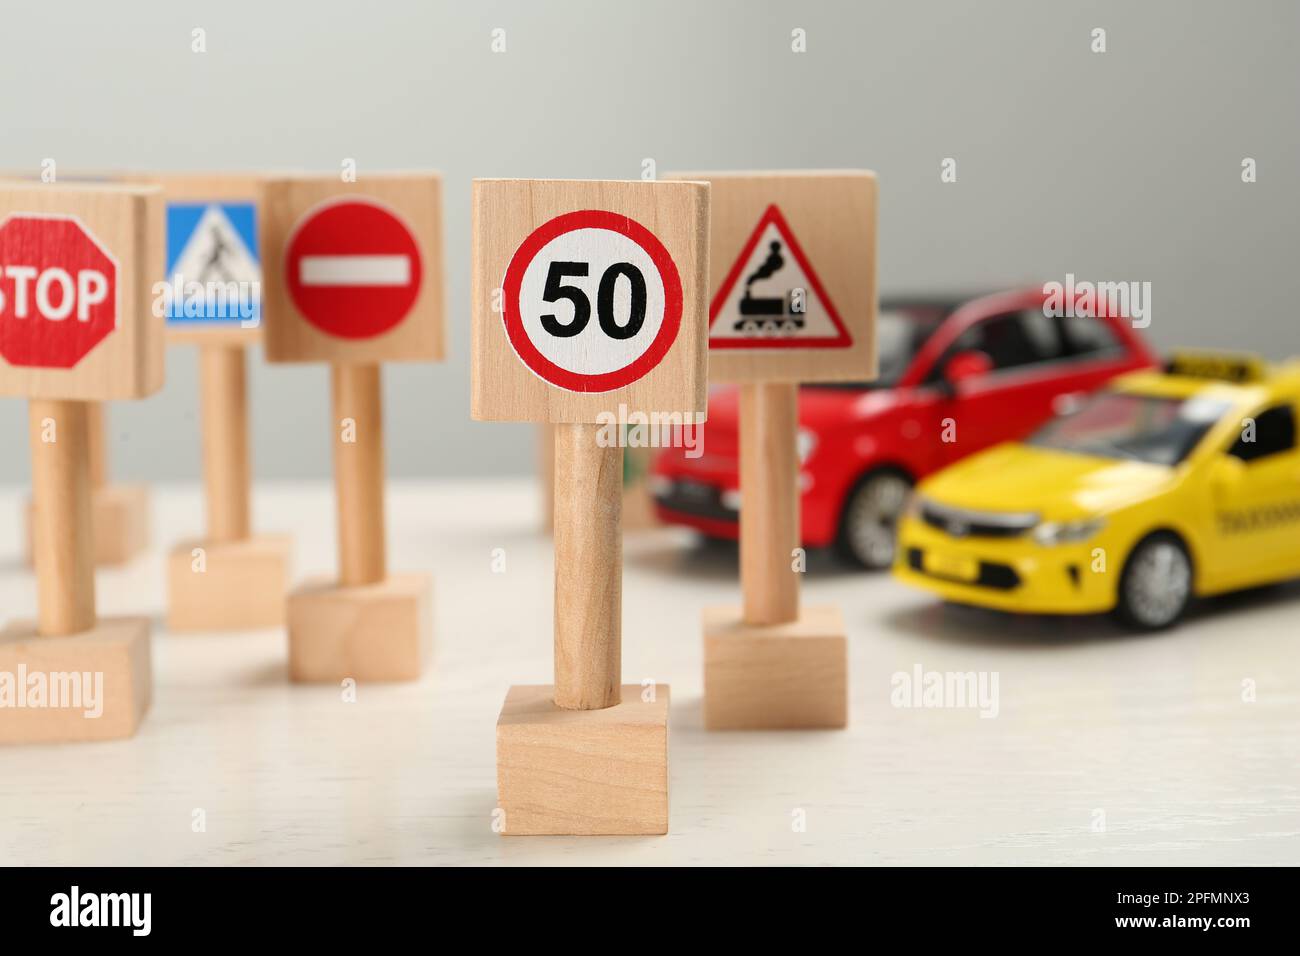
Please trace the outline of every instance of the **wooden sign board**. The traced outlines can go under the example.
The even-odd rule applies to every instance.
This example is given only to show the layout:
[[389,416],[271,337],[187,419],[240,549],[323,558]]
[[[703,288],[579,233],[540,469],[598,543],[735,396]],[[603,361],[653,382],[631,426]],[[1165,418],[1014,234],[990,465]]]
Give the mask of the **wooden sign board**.
[[875,377],[876,245],[877,182],[871,171],[830,171],[741,173],[671,173],[668,179],[708,181],[711,185],[709,372],[712,382],[864,381]]
[[485,180],[473,182],[472,369],[472,416],[479,420],[599,423],[622,406],[629,412],[681,413],[702,421],[706,408],[705,310],[708,267],[709,187],[700,183]]
[[153,308],[162,274],[163,223],[161,191],[156,187],[100,184],[53,184],[0,182],[0,395],[19,395],[34,398],[92,401],[140,398],[156,392],[164,382],[163,319]]
[[259,177],[252,174],[160,174],[146,178],[162,186],[165,205],[165,247],[163,275],[174,291],[166,317],[166,337],[168,344],[221,345],[250,345],[261,338],[261,271],[258,226]]
[[438,361],[444,358],[444,278],[443,274],[441,177],[436,173],[369,174],[350,184],[336,175],[300,176],[263,180],[261,194],[261,248],[263,252],[263,306],[269,318],[264,331],[267,360],[274,362],[333,362]]

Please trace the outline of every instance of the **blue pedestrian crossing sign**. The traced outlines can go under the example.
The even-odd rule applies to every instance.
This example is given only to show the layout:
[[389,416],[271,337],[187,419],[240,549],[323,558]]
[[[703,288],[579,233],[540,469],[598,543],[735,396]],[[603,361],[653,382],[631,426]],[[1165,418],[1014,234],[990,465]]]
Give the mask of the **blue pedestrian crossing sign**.
[[167,297],[165,313],[169,326],[195,328],[215,326],[253,328],[260,324],[261,280],[255,204],[248,202],[207,203],[173,202],[166,209]]

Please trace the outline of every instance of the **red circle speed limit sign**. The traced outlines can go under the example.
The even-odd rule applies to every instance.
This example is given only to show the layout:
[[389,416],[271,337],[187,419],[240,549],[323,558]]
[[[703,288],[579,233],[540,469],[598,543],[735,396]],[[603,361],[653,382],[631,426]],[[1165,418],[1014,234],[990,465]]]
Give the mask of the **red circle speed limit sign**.
[[528,368],[551,385],[573,392],[604,392],[630,385],[650,372],[670,350],[680,328],[683,300],[680,276],[669,253],[653,233],[627,216],[599,210],[584,210],[557,216],[533,231],[516,250],[506,270],[502,307],[505,330],[513,349]]
[[351,339],[367,339],[388,331],[405,319],[419,295],[422,271],[419,249],[412,229],[393,211],[370,199],[345,199],[326,203],[308,212],[296,226],[286,246],[285,264],[287,288],[295,305],[308,322],[330,335]]

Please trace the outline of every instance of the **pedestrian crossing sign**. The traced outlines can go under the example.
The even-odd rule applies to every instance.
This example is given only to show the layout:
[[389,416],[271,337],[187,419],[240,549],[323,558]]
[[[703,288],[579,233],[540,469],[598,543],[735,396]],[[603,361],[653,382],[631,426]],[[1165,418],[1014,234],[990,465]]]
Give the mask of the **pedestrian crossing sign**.
[[251,328],[260,323],[261,281],[255,204],[248,202],[207,203],[175,202],[168,205],[166,215],[167,282],[169,289],[165,312],[168,325],[186,327],[218,325]]

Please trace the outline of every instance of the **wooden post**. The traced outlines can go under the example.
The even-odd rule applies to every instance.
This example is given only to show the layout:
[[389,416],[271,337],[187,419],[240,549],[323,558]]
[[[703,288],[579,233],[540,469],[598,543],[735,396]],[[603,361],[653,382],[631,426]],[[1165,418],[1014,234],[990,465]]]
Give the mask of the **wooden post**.
[[374,584],[386,578],[384,494],[384,450],[382,420],[380,368],[378,364],[350,364],[336,363],[331,366],[334,421],[335,473],[337,500],[340,583],[344,587]]
[[240,541],[249,538],[251,528],[249,495],[250,479],[245,351],[241,345],[212,345],[199,347],[204,476],[207,508],[208,540],[216,542]]
[[107,422],[103,404],[99,402],[87,402],[86,406],[87,454],[89,465],[89,478],[92,489],[103,489],[108,482],[107,439]]
[[554,635],[555,705],[566,710],[597,710],[620,704],[621,665],[622,493],[623,447],[601,447],[596,439],[603,426],[588,424],[558,424],[554,426],[554,530],[555,574]]
[[88,402],[34,398],[30,403],[30,435],[35,522],[35,565],[38,582],[38,633],[43,637],[67,636],[91,630],[96,624],[91,509],[91,480],[89,463]]
[[740,386],[740,472],[741,494],[740,525],[740,554],[743,597],[743,619],[746,624],[763,625],[787,623],[799,618],[799,581],[791,566],[793,548],[800,546],[797,435],[797,385],[789,383],[750,383]]
[[554,525],[555,474],[555,429],[551,423],[540,423],[538,427],[538,461],[539,475],[542,485],[543,527],[547,533],[552,533]]

